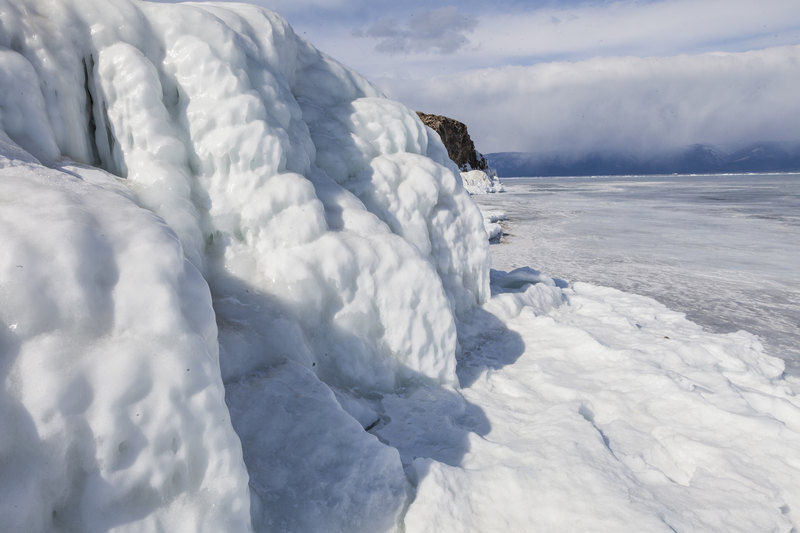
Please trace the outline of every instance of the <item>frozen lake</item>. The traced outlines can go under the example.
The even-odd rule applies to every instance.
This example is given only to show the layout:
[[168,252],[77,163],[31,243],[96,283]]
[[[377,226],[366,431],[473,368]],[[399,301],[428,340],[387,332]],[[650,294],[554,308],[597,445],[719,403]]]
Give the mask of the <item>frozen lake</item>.
[[492,246],[492,263],[494,269],[507,270],[527,265],[569,282],[584,281],[653,297],[711,331],[721,333],[743,329],[760,336],[771,354],[784,358],[793,374],[800,374],[800,190],[800,174],[743,175],[705,175],[555,178],[503,178],[507,193],[474,197],[483,210],[503,210],[507,216],[503,241]]

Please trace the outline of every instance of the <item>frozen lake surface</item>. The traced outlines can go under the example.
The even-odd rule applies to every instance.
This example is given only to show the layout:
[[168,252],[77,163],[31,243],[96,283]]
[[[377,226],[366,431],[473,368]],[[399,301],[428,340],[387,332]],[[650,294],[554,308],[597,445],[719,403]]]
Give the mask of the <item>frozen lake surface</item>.
[[652,297],[711,331],[721,333],[743,329],[760,336],[769,353],[784,358],[791,373],[800,374],[800,178],[800,174],[743,175],[690,175],[564,178],[505,178],[506,194],[475,196],[482,209],[503,211],[507,214],[502,242],[491,247],[493,268],[506,270],[528,265],[568,282],[585,281]]

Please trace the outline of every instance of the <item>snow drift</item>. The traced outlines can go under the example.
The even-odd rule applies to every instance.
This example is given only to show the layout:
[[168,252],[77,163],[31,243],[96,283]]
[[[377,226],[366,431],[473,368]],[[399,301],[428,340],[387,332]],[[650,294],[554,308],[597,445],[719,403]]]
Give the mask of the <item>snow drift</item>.
[[490,298],[487,237],[482,220],[438,138],[402,105],[383,99],[369,83],[296,37],[288,25],[269,11],[241,4],[160,4],[123,0],[0,0],[0,460],[0,521],[5,531],[287,531],[708,530],[713,528],[788,531],[799,524],[800,388],[748,333],[713,336],[649,299],[580,284],[570,288],[530,269],[493,273]]

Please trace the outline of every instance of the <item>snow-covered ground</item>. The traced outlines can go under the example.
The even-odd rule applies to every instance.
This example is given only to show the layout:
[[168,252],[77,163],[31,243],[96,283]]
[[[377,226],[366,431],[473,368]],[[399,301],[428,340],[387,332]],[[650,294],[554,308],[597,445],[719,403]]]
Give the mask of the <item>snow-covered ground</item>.
[[800,525],[800,387],[749,333],[712,335],[651,299],[587,284],[566,285],[529,269],[491,273],[484,222],[436,135],[402,105],[382,99],[369,83],[299,39],[281,18],[265,10],[240,4],[173,5],[119,0],[0,0],[0,456],[0,525],[9,532],[274,531],[789,531]]
[[782,379],[783,362],[765,355],[756,339],[747,333],[713,335],[648,298],[581,283],[563,289],[534,272],[528,272],[535,285],[525,285],[525,272],[514,275],[495,274],[495,295],[462,329],[463,356],[459,370],[463,396],[471,408],[462,454],[456,462],[421,456],[412,462],[419,479],[416,498],[406,518],[407,529],[414,531],[789,531],[798,525],[800,417],[796,378]]

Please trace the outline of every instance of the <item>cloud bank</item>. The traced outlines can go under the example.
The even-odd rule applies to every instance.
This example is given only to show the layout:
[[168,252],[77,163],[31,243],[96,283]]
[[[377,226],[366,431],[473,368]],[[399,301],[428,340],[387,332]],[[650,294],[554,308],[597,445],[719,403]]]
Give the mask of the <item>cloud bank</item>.
[[479,30],[485,38],[475,43],[487,57],[533,57],[541,60],[586,59],[596,56],[648,56],[721,51],[737,52],[799,43],[800,35],[800,13],[796,0],[766,0],[759,2],[747,0],[659,0],[655,1],[625,1],[581,3],[577,5],[564,5],[486,12],[480,18]]
[[423,111],[445,114],[466,122],[478,147],[484,152],[505,151],[567,152],[618,151],[635,154],[651,153],[696,143],[707,143],[735,147],[758,141],[800,141],[800,100],[796,96],[800,80],[800,45],[741,53],[716,53],[656,58],[619,57],[594,59],[577,62],[556,62],[525,66],[508,66],[400,82],[387,78],[380,80],[382,87],[391,96]]

